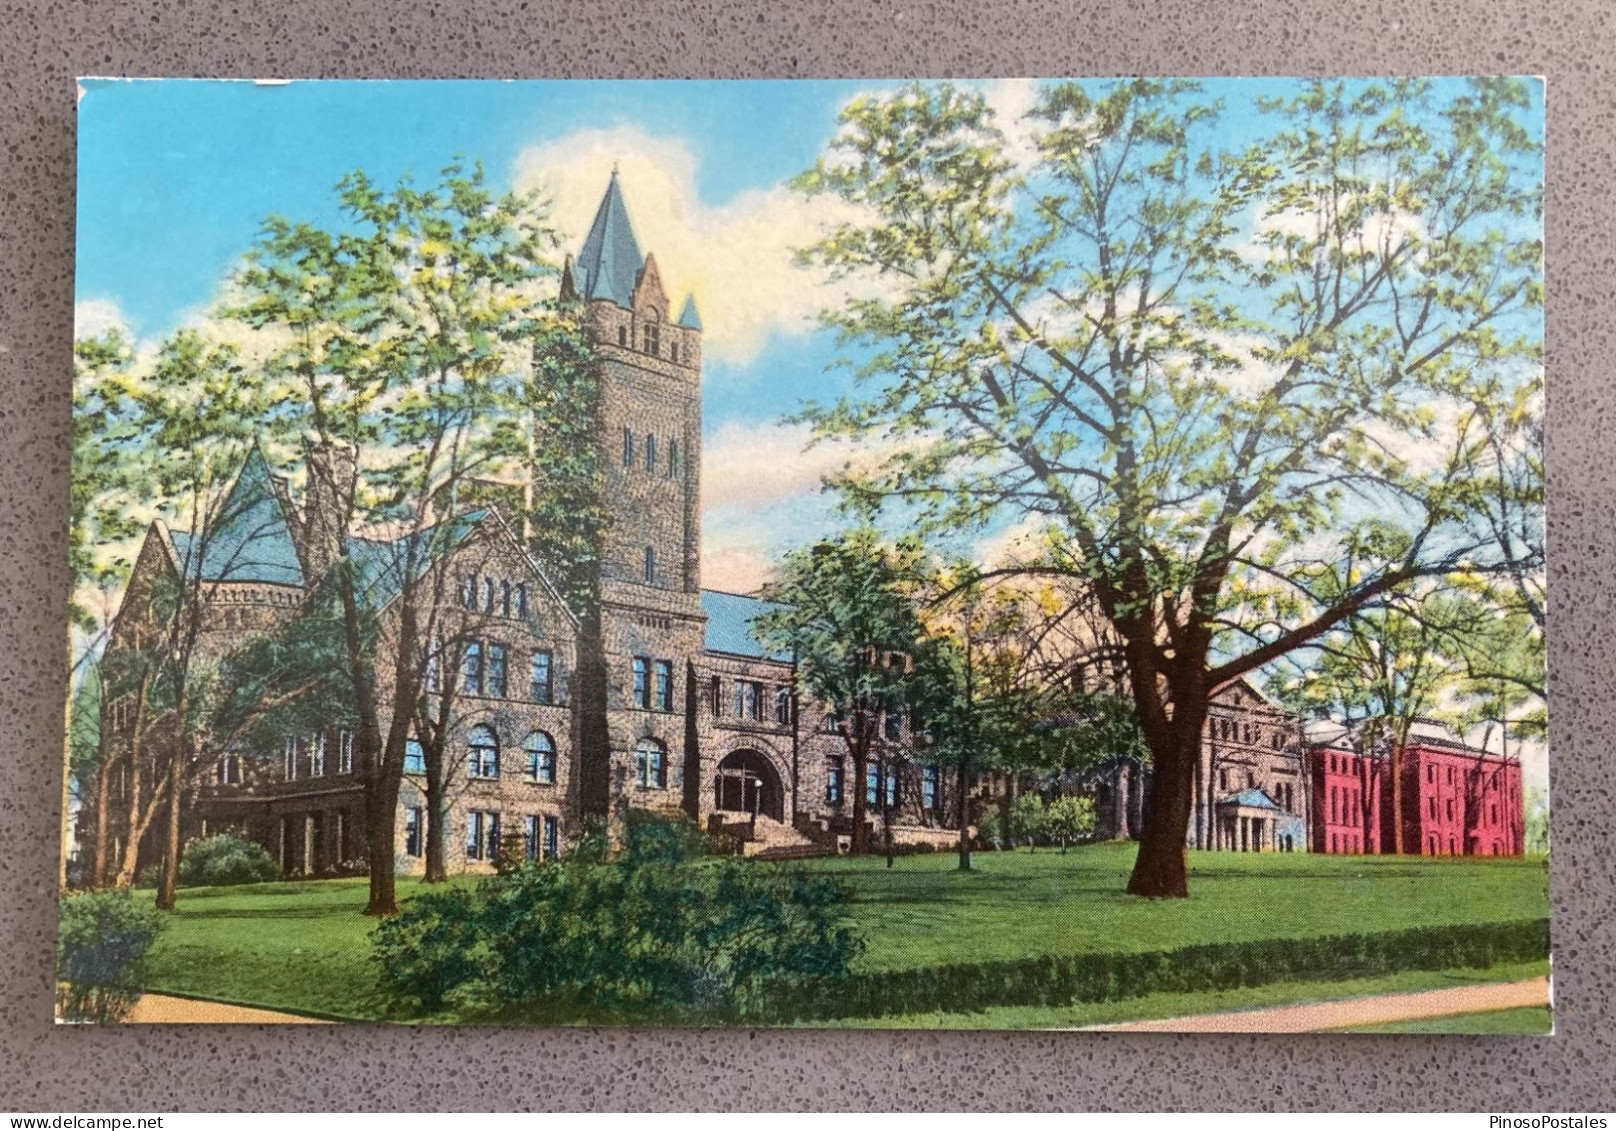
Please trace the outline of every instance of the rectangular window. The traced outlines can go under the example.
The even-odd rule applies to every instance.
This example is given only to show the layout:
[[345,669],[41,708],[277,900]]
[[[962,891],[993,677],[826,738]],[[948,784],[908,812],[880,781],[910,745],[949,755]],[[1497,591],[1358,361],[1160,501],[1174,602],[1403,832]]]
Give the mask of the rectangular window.
[[928,811],[937,809],[939,798],[940,770],[937,765],[928,765],[923,768],[922,789],[922,805]]
[[710,694],[713,717],[722,717],[722,707],[721,678],[715,675],[710,679]]
[[478,576],[474,573],[463,576],[461,591],[461,599],[463,607],[475,611],[477,607],[478,585]]
[[554,816],[544,816],[544,851],[546,859],[555,859],[559,854],[559,820]]
[[339,774],[352,774],[354,767],[354,748],[355,736],[353,732],[345,729],[339,731]]
[[500,817],[497,812],[472,810],[468,814],[466,856],[468,860],[492,860],[497,855],[499,840]]
[[404,766],[404,773],[421,774],[426,773],[426,768],[423,745],[416,739],[410,738],[406,743]]
[[553,702],[553,656],[548,650],[534,653],[532,664],[531,697],[534,702],[548,704]]
[[632,701],[634,705],[643,709],[649,709],[651,704],[650,691],[650,660],[645,657],[634,657],[632,662],[633,666],[633,694]]
[[647,788],[666,788],[666,773],[665,754],[661,747],[648,742],[642,744],[637,753],[638,778],[640,786]]
[[540,848],[540,836],[539,819],[537,815],[530,814],[525,817],[524,826],[524,854],[527,859],[532,860],[538,859]]
[[669,440],[668,473],[670,478],[678,479],[681,473],[680,462],[680,451],[678,441],[674,439]]
[[895,770],[884,774],[885,798],[885,806],[890,809],[896,807],[899,781],[899,773]]
[[463,690],[469,695],[483,695],[483,666],[480,642],[472,641],[466,644],[463,662]]
[[311,741],[311,760],[310,776],[325,776],[325,763],[327,732],[322,730],[314,734]]
[[866,805],[873,806],[879,804],[881,775],[879,765],[872,763],[867,766],[865,788],[865,795]]
[[419,807],[412,807],[406,810],[406,855],[413,858],[420,858],[423,854],[423,810]]
[[504,698],[507,692],[507,649],[503,644],[491,643],[487,645],[487,690],[489,697]]
[[840,805],[843,796],[844,784],[844,771],[842,759],[836,758],[830,760],[827,764],[827,776],[826,799],[827,803],[834,806]]
[[516,595],[516,614],[519,619],[526,619],[528,614],[527,586],[525,582],[517,583],[515,591]]
[[774,720],[777,725],[788,726],[792,723],[791,700],[791,693],[789,688],[781,688],[775,693],[774,712]]
[[646,438],[646,470],[655,473],[657,465],[657,451],[656,438],[654,434],[649,434]]
[[623,467],[632,468],[635,462],[634,434],[630,428],[624,427],[623,432]]
[[283,776],[285,780],[290,781],[296,780],[298,767],[298,743],[296,737],[288,737],[285,741],[283,760]]
[[896,740],[901,736],[902,728],[902,713],[898,711],[885,711],[883,721],[884,735],[887,740]]
[[737,717],[756,720],[762,718],[763,685],[759,682],[747,680],[737,680],[734,693],[734,712]]
[[674,662],[669,659],[659,659],[656,663],[656,710],[661,711],[672,711],[674,707]]

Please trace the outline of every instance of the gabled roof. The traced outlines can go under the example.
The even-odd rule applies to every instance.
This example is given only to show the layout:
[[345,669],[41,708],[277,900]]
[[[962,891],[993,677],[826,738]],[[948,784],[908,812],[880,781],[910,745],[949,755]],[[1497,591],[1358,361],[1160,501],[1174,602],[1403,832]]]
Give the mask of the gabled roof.
[[353,537],[347,539],[348,554],[357,571],[357,592],[368,606],[379,609],[390,603],[402,590],[405,577],[412,564],[415,577],[419,578],[433,562],[434,555],[440,561],[468,542],[489,512],[473,510],[409,535],[391,541]]
[[693,295],[687,296],[678,320],[678,326],[700,331],[704,328],[698,313],[696,304]]
[[192,579],[214,582],[264,583],[300,587],[306,583],[288,519],[275,489],[273,475],[259,448],[252,448],[220,509],[214,527],[204,540],[192,532],[172,531],[168,532],[181,569]]
[[615,170],[572,270],[578,294],[585,300],[605,299],[625,308],[631,308],[633,295],[644,260],[633,231]]
[[753,622],[763,614],[785,608],[781,604],[755,597],[704,589],[700,594],[702,610],[708,618],[705,632],[704,649],[709,652],[787,663],[792,661],[790,649],[768,649],[758,636]]

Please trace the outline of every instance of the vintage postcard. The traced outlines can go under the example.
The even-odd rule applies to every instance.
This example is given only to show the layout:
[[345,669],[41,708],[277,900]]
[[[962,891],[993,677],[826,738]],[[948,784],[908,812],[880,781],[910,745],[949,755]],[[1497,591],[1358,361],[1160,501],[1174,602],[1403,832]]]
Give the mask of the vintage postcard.
[[57,1014],[64,1023],[257,1021],[1537,1033],[1550,1032],[1543,476],[1543,84],[1527,77],[793,82],[259,82],[80,80],[70,637]]

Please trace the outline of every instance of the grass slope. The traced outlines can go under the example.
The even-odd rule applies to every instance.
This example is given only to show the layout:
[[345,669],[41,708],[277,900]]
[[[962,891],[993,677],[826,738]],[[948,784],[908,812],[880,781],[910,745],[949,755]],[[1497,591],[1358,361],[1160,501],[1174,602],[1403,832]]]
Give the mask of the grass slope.
[[[1052,851],[979,854],[974,872],[961,874],[948,854],[901,857],[889,872],[880,858],[811,860],[810,867],[844,876],[855,893],[851,914],[870,945],[860,965],[871,970],[1044,954],[1166,949],[1194,943],[1390,930],[1413,926],[1542,918],[1548,914],[1547,867],[1543,859],[1396,859],[1286,855],[1192,854],[1191,900],[1146,902],[1123,894],[1134,846],[1099,845],[1062,854]],[[373,922],[362,915],[367,883],[359,879],[182,890],[178,910],[149,958],[148,988],[264,1007],[356,1018],[376,1017],[369,937]],[[400,878],[399,895],[406,900],[421,890],[418,880]],[[1328,984],[1312,984],[1307,998],[1338,996]],[[1144,1016],[1196,1011],[1176,1007]],[[973,1013],[971,1025],[994,1024]]]

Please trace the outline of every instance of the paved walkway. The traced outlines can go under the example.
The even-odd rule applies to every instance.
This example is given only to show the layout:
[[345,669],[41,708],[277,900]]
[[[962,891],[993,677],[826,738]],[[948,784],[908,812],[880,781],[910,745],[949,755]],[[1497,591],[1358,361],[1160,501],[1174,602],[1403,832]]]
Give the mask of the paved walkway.
[[1162,1032],[1313,1032],[1352,1026],[1383,1024],[1414,1019],[1546,1005],[1550,1002],[1548,977],[1520,981],[1462,986],[1450,988],[1212,1014],[1131,1022],[1093,1027],[1107,1031]]
[[184,998],[160,994],[144,994],[137,1000],[125,1023],[183,1024],[188,1023],[211,1024],[271,1023],[322,1024],[329,1023],[313,1018],[258,1008]]

